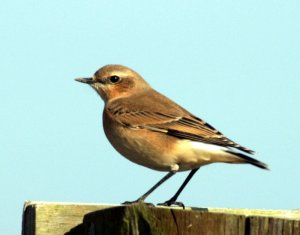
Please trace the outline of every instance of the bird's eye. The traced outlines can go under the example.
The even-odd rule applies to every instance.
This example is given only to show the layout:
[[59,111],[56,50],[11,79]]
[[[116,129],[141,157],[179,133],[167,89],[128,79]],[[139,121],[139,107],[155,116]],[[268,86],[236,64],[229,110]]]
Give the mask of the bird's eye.
[[111,83],[116,83],[120,81],[120,77],[115,75],[114,75],[109,78],[109,79]]

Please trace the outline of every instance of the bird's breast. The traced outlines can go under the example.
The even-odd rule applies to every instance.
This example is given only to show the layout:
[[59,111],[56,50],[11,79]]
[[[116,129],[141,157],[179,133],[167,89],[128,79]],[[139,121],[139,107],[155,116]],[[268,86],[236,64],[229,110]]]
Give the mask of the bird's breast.
[[103,117],[103,125],[105,133],[108,139],[114,148],[122,155],[128,159],[133,162],[147,167],[153,169],[163,171],[170,171],[176,162],[176,157],[172,154],[170,154],[173,147],[173,143],[167,136],[162,133],[150,131],[146,129],[136,127],[136,128],[129,127],[118,122],[104,112]]

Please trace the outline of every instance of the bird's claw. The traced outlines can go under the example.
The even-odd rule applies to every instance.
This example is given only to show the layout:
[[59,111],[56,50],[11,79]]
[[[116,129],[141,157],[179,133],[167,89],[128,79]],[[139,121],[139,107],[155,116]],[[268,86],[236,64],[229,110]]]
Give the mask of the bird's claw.
[[183,207],[181,208],[185,209],[185,205],[181,202],[169,200],[163,203],[159,203],[156,205],[161,206],[165,206],[169,207],[174,205],[179,207]]
[[154,204],[152,203],[147,203],[142,200],[137,200],[133,201],[126,201],[121,204],[124,205],[131,205],[142,204],[140,203],[145,204],[149,206],[153,206],[154,208]]

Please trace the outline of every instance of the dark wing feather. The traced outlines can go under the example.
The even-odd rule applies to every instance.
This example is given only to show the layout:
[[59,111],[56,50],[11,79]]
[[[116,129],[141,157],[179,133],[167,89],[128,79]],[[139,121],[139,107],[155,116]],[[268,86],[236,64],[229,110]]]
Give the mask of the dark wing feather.
[[161,128],[167,130],[167,134],[178,138],[185,139],[211,144],[213,144],[225,147],[232,147],[248,153],[252,154],[255,152],[238,144],[224,136],[223,134],[202,120],[193,116],[189,116],[187,117],[183,117],[173,122],[161,124],[154,124],[153,126]]

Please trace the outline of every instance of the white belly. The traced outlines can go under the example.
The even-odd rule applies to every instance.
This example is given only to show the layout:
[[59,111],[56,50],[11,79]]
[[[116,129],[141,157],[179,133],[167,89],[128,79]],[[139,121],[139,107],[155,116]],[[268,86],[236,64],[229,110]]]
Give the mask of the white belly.
[[226,152],[227,148],[211,144],[209,144],[193,141],[185,140],[181,140],[183,141],[178,141],[177,148],[173,153],[176,154],[177,160],[179,166],[179,170],[188,170],[202,166],[208,164],[216,162],[233,162],[237,160],[235,156]]

